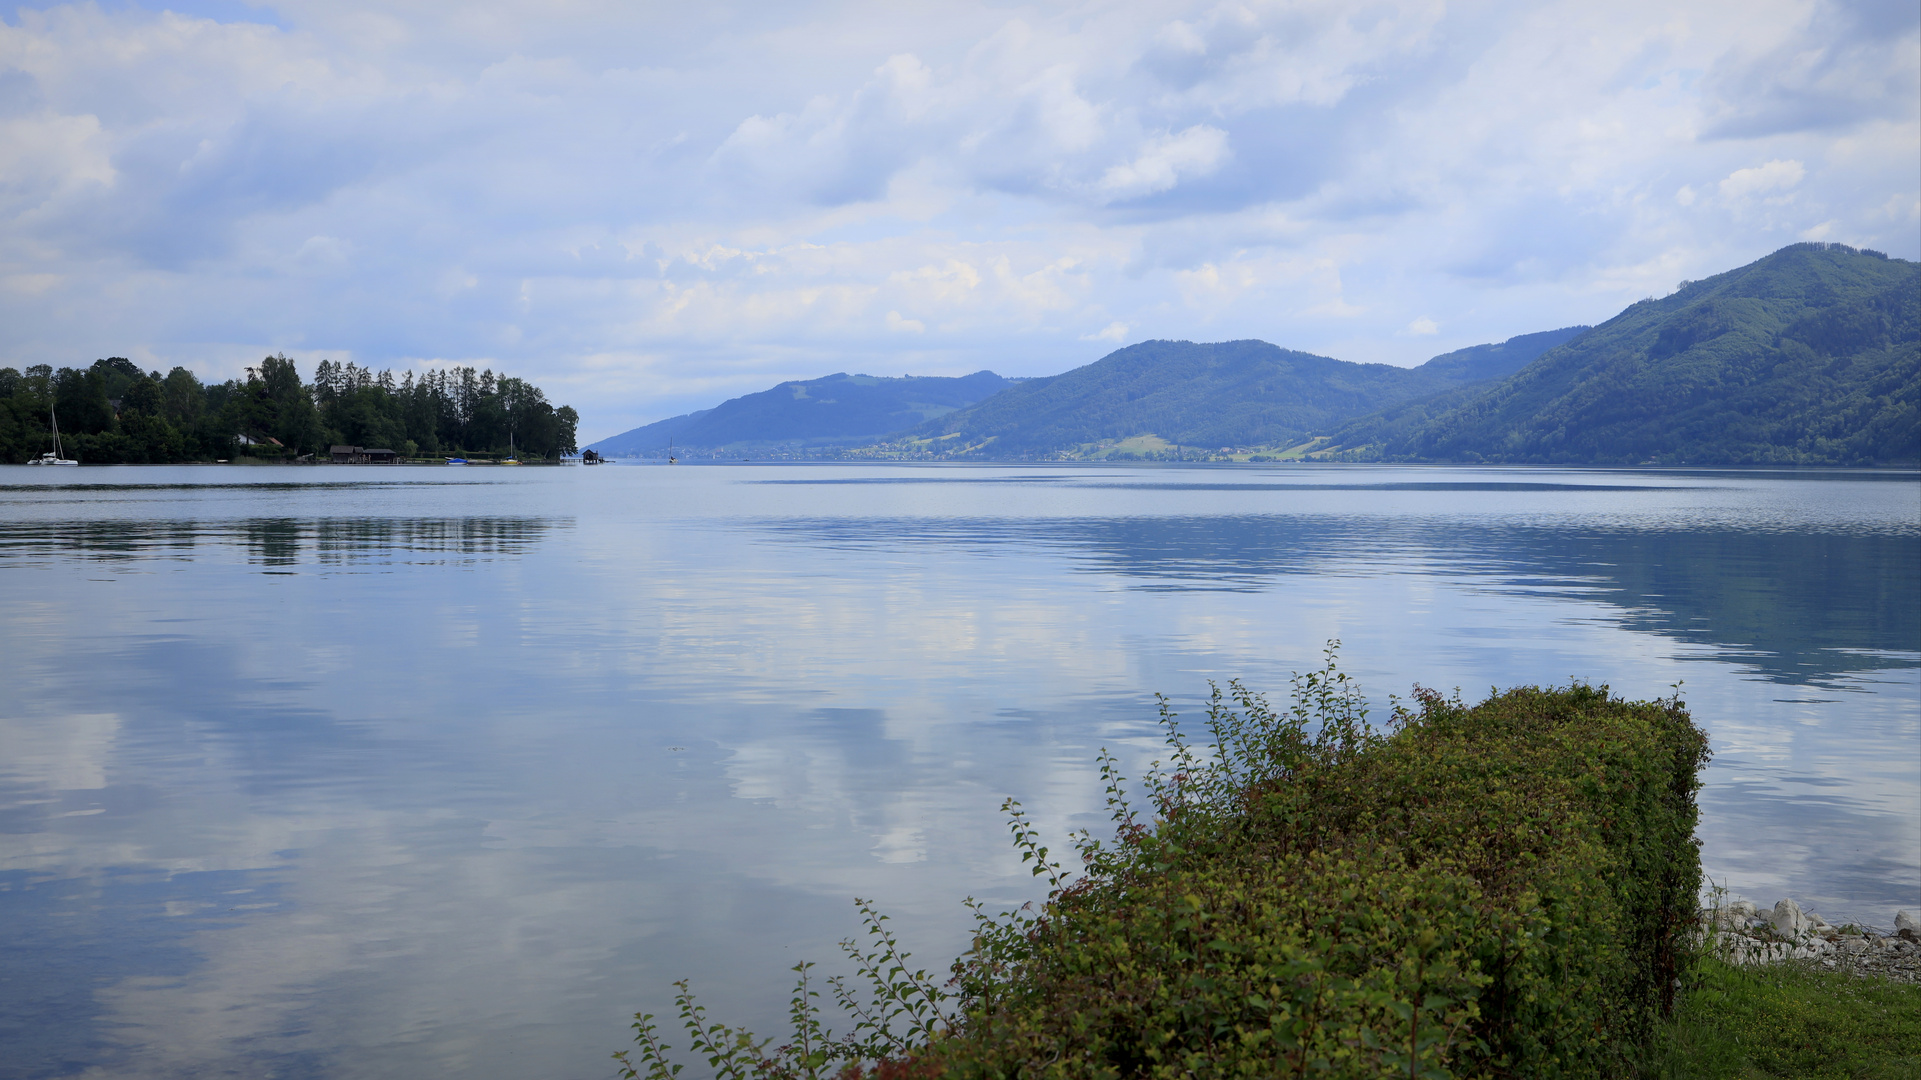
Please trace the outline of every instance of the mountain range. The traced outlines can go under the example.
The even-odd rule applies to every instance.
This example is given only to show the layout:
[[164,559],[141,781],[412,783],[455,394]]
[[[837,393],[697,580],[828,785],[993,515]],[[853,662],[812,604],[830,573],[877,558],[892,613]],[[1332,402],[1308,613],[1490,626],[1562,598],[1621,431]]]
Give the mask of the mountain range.
[[1352,363],[1255,342],[1146,341],[1054,377],[1014,380],[984,371],[960,379],[847,375],[787,384],[605,439],[591,447],[608,456],[657,456],[666,446],[793,457],[1063,460],[1126,457],[1268,457],[1346,460],[1546,463],[1849,464],[1921,460],[1921,265],[1837,244],[1804,243],[1629,308],[1604,324],[1528,334],[1435,357],[1417,368]]
[[664,456],[670,446],[702,451],[753,452],[778,448],[789,452],[821,447],[862,446],[977,402],[1016,383],[986,370],[962,377],[883,377],[838,373],[813,380],[784,382],[768,390],[731,399],[715,407],[655,422],[587,446],[606,457]]
[[1356,415],[1516,372],[1547,350],[1574,338],[1588,328],[1570,327],[1449,353],[1412,369],[1383,364],[1358,364],[1285,349],[1258,340],[1205,344],[1180,341],[1151,341],[1117,350],[1101,360],[1050,378],[1028,380],[967,407],[924,423],[907,437],[908,444],[950,457],[1098,456],[1121,444],[1152,436],[1156,444],[1211,449],[1293,445]]
[[1512,375],[1469,394],[1457,394],[1356,419],[1332,433],[1327,448],[1367,460],[1611,463],[1844,464],[1918,460],[1921,451],[1921,265],[1835,244],[1795,244],[1742,268],[1683,286],[1666,298],[1640,302]]

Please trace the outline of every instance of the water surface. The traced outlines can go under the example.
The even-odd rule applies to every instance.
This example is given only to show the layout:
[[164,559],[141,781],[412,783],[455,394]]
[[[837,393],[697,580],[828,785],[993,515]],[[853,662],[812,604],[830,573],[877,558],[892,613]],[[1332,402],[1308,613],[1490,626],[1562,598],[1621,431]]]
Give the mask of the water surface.
[[717,1013],[774,1027],[796,960],[830,960],[857,924],[851,897],[874,897],[935,967],[965,944],[964,895],[1017,902],[1033,887],[1004,841],[999,801],[1019,797],[1052,835],[1104,822],[1091,758],[1108,746],[1134,770],[1156,750],[1154,692],[1189,707],[1217,679],[1279,691],[1333,639],[1378,706],[1417,683],[1446,690],[1589,679],[1636,698],[1681,691],[1714,740],[1701,835],[1711,876],[1764,903],[1791,895],[1830,918],[1889,923],[1896,907],[1921,907],[1921,484],[1912,473],[1389,468],[618,466],[598,469],[166,468],[0,469],[0,1076],[603,1077],[635,1008],[668,1013],[671,980],[690,976]]

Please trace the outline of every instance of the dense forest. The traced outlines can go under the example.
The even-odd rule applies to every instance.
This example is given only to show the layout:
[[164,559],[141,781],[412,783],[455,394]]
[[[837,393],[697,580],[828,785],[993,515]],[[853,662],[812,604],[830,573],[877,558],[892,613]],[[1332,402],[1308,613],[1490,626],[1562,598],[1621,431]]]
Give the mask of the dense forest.
[[1361,418],[1333,433],[1327,455],[1355,460],[1621,464],[1773,464],[1850,465],[1921,460],[1921,266],[1839,244],[1800,243],[1704,281],[1687,282],[1665,299],[1643,301],[1495,385]]
[[1347,419],[1456,387],[1506,376],[1588,328],[1571,327],[1449,353],[1416,368],[1353,363],[1286,349],[1255,340],[1212,344],[1181,341],[1150,341],[1122,348],[1095,362],[1057,376],[1022,381],[976,404],[930,420],[910,435],[911,444],[944,456],[992,458],[1073,458],[1105,443],[1149,433],[1171,443],[1205,447],[1286,445],[1301,442]]
[[553,407],[539,388],[522,380],[466,367],[402,374],[321,360],[312,383],[303,382],[294,362],[277,354],[246,370],[244,378],[205,385],[186,368],[145,372],[126,358],[107,358],[80,369],[34,365],[23,371],[0,367],[0,462],[21,463],[51,447],[49,416],[56,413],[65,454],[84,463],[166,463],[249,458],[263,460],[325,460],[330,444],[388,448],[404,456],[450,454],[502,454],[512,445],[524,459],[553,458],[574,452],[578,415],[570,406]]

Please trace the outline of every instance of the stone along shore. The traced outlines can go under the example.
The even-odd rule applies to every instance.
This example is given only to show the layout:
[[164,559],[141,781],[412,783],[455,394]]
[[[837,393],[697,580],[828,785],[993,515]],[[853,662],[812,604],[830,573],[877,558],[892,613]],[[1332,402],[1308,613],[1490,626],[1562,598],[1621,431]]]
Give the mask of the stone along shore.
[[1716,932],[1714,940],[1721,954],[1738,965],[1796,960],[1815,963],[1822,967],[1877,975],[1900,982],[1921,983],[1921,927],[1908,911],[1897,912],[1892,934],[1861,925],[1833,926],[1814,912],[1803,912],[1797,903],[1785,898],[1768,911],[1748,901],[1738,901],[1704,913],[1704,921]]

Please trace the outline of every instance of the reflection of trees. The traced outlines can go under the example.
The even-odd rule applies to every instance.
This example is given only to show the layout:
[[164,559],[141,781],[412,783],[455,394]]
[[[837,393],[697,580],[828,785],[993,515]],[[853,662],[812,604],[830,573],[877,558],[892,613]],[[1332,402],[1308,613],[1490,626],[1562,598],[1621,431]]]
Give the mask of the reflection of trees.
[[242,523],[241,528],[245,541],[254,561],[271,566],[292,566],[298,564],[300,555],[301,523],[294,519],[267,519]]
[[982,549],[1015,544],[1061,551],[1083,570],[1126,577],[1147,589],[1259,590],[1288,575],[1409,573],[1442,575],[1537,595],[1605,602],[1622,609],[1622,625],[1716,647],[1784,683],[1818,682],[1847,672],[1916,665],[1920,660],[1885,653],[1921,654],[1921,536],[1913,533],[1781,531],[1716,527],[1672,530],[1546,525],[1476,524],[1430,519],[1249,515],[1037,521],[875,520],[776,522],[775,531],[837,546],[922,542]]
[[260,518],[231,521],[122,521],[10,522],[0,533],[0,567],[17,560],[42,561],[58,557],[101,560],[188,559],[201,550],[242,548],[252,563],[276,567],[307,565],[338,567],[364,563],[469,561],[526,554],[553,529],[571,527],[572,520],[531,517],[462,517],[419,519],[375,518]]
[[336,565],[377,559],[389,552],[403,552],[415,555],[446,555],[467,558],[489,556],[518,556],[530,550],[555,523],[548,519],[529,517],[467,517],[436,519],[394,519],[390,518],[326,519],[307,523],[317,561],[323,564]]

